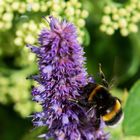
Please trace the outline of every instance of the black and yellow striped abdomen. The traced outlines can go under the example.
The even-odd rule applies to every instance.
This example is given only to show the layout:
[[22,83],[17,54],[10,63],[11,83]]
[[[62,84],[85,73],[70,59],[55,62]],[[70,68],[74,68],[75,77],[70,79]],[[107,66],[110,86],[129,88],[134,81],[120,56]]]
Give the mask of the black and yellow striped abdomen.
[[107,125],[113,125],[117,123],[121,119],[122,115],[122,110],[120,100],[117,98],[112,96],[106,88],[101,85],[96,84],[97,85],[94,85],[92,89],[89,94],[88,92],[88,97],[87,99],[89,103],[90,104],[94,106],[95,106],[95,108],[97,112],[97,114],[99,114]]

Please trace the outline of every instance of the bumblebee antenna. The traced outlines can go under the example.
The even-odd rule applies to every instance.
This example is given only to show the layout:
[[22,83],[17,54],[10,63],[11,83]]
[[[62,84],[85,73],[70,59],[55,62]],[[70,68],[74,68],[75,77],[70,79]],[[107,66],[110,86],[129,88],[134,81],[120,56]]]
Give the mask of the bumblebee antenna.
[[101,63],[99,63],[99,76],[101,77],[103,85],[107,88],[109,88],[109,85],[107,81],[103,72],[101,68]]

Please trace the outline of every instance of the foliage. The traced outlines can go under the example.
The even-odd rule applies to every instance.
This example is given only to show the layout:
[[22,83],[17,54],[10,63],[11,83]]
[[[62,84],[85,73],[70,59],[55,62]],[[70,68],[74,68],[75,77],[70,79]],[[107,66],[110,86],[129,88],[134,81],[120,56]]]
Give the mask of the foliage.
[[131,89],[129,94],[131,94],[128,97],[128,99],[126,103],[126,106],[124,110],[125,115],[123,125],[123,129],[125,134],[128,135],[140,136],[139,129],[140,131],[140,122],[139,124],[140,116],[139,108],[140,104],[139,100],[140,96],[139,98],[140,94],[140,80],[138,80]]

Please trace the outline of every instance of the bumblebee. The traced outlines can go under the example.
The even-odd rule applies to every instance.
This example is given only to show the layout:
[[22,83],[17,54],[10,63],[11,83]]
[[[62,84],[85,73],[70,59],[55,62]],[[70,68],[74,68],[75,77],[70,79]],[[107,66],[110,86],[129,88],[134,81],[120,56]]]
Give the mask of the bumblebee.
[[100,118],[101,116],[106,125],[111,126],[113,126],[118,123],[122,120],[123,116],[122,108],[120,99],[119,99],[116,97],[112,96],[110,92],[109,91],[109,85],[105,78],[105,76],[101,69],[101,64],[99,64],[99,74],[102,80],[102,84],[92,83],[88,83],[83,89],[83,97],[80,99],[79,100],[71,99],[73,101],[80,105],[80,106],[85,107],[89,109],[93,107],[94,109],[95,107],[97,117]]

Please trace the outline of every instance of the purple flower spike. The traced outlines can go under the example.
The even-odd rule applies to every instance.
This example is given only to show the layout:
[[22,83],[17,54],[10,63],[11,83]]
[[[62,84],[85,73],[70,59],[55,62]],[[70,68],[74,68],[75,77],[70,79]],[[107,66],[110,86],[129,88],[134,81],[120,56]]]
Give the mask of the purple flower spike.
[[39,75],[33,77],[39,84],[39,86],[33,88],[32,92],[33,98],[36,102],[39,102],[42,106],[42,112],[39,112],[33,115],[33,122],[35,126],[39,127],[40,126],[47,126],[49,131],[45,133],[47,134],[43,134],[39,137],[44,137],[46,140],[50,138],[54,138],[56,140],[107,140],[107,135],[103,131],[103,124],[101,120],[100,125],[98,129],[95,127],[97,119],[95,113],[94,109],[88,111],[76,104],[68,100],[71,98],[75,99],[81,96],[82,92],[80,89],[85,86],[89,82],[91,82],[92,78],[89,78],[85,68],[84,67],[85,61],[83,49],[78,43],[77,38],[76,29],[74,25],[65,21],[60,22],[56,19],[50,16],[50,29],[43,29],[39,37],[39,42],[40,46],[38,47],[28,45],[32,52],[36,54],[38,59]]

